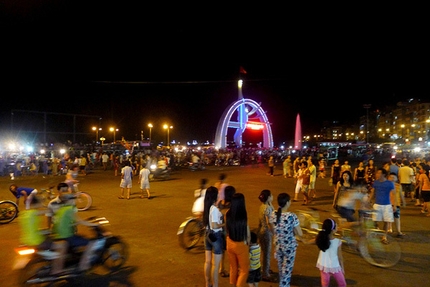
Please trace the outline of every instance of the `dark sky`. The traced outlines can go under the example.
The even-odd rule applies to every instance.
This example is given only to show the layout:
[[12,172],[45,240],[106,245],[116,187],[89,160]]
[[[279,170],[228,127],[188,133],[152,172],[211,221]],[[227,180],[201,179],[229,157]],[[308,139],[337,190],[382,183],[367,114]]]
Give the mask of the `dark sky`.
[[[10,126],[10,113],[12,109],[94,115],[101,115],[103,126],[115,125],[126,138],[140,137],[140,130],[148,134],[147,123],[151,122],[158,127],[167,121],[174,126],[171,137],[183,135],[182,139],[212,140],[220,117],[225,108],[237,99],[237,83],[240,65],[247,71],[243,91],[244,97],[260,102],[272,123],[275,143],[293,139],[296,114],[301,114],[303,133],[316,132],[324,121],[357,122],[360,115],[366,114],[362,104],[372,104],[372,109],[381,108],[413,97],[430,100],[428,85],[428,46],[426,42],[427,29],[420,17],[399,10],[380,14],[368,9],[337,13],[329,10],[291,9],[286,11],[277,6],[250,8],[199,6],[138,6],[96,1],[89,4],[84,1],[5,1],[0,10],[3,49],[0,116],[2,129]],[[163,138],[163,132],[154,127],[153,133]]]

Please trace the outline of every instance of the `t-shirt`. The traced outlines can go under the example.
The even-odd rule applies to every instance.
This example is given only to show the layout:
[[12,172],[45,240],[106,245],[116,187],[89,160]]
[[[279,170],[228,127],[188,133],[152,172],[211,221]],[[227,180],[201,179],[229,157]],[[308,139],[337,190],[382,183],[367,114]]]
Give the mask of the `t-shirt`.
[[[213,205],[212,205],[209,212],[209,220],[210,224],[213,222],[220,224],[224,223],[223,222],[223,215],[219,209],[219,208]],[[216,232],[224,230],[221,228],[211,228],[212,230]]]
[[250,268],[250,270],[255,270],[261,267],[260,256],[261,258],[261,249],[259,245],[258,244],[254,244],[249,247]]
[[132,178],[132,168],[130,166],[126,166],[122,168],[121,172],[123,175],[123,179],[126,181],[130,181]]
[[388,180],[382,181],[377,180],[373,182],[373,188],[375,189],[374,193],[375,197],[375,204],[384,205],[389,205],[391,204],[390,199],[390,192],[395,189],[394,183],[393,182]]

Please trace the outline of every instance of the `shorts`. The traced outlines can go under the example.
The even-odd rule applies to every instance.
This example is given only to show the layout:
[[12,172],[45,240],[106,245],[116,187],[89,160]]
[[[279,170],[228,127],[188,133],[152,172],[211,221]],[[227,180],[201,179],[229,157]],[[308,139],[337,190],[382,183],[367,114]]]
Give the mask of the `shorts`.
[[206,234],[207,230],[205,233],[205,250],[207,251],[211,251],[215,254],[223,254],[224,249],[225,250],[224,246],[226,246],[225,239],[225,237],[223,231],[219,231],[214,233],[217,239],[215,242],[211,242],[207,239]]
[[402,187],[402,191],[406,193],[414,191],[414,185],[412,184],[406,184],[402,183],[401,185]]
[[353,209],[345,208],[347,207],[338,206],[337,209],[338,212],[341,217],[347,219],[348,222],[353,222],[357,221],[355,217],[354,216],[355,210]]
[[307,194],[309,190],[309,185],[302,185],[301,190],[303,193]]
[[430,202],[430,191],[426,190],[421,190],[421,196],[424,202]]
[[256,283],[261,281],[262,277],[261,268],[258,268],[254,270],[249,270],[249,272],[248,277],[246,282],[249,283]]
[[131,180],[127,180],[121,179],[120,186],[122,188],[132,188],[132,182]]
[[315,185],[316,181],[310,181],[309,188],[310,189],[312,190],[315,189]]
[[373,221],[378,222],[382,222],[380,221],[387,222],[394,222],[393,207],[390,205],[383,205],[375,204],[374,203],[373,208],[375,212],[373,214]]
[[141,181],[141,186],[140,186],[142,190],[149,189],[150,189],[150,183],[146,181],[142,182]]
[[397,206],[395,211],[393,213],[393,217],[396,218],[400,218],[400,206]]

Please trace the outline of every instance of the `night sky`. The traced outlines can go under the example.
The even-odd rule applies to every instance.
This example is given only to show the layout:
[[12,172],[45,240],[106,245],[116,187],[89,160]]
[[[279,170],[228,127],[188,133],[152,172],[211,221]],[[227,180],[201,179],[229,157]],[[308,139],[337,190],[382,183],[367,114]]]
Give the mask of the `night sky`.
[[[372,109],[382,108],[410,98],[430,99],[428,84],[428,54],[424,33],[426,29],[419,17],[404,18],[397,14],[363,13],[320,13],[313,11],[278,12],[280,7],[262,7],[245,10],[233,7],[174,6],[162,7],[136,6],[95,1],[90,4],[83,1],[25,1],[18,3],[6,1],[0,9],[3,49],[1,88],[0,130],[10,128],[10,110],[28,110],[101,116],[103,128],[114,125],[119,128],[117,138],[123,136],[127,139],[139,139],[142,129],[147,137],[149,121],[154,124],[153,136],[163,139],[165,132],[160,128],[164,122],[174,126],[170,137],[185,140],[213,140],[219,119],[225,108],[237,99],[237,82],[241,65],[245,69],[243,95],[260,103],[272,124],[275,143],[293,140],[296,115],[301,114],[303,133],[317,133],[324,121],[338,121],[342,123],[357,123],[360,116],[367,113],[362,104],[372,104]],[[59,126],[68,124],[60,121]]]

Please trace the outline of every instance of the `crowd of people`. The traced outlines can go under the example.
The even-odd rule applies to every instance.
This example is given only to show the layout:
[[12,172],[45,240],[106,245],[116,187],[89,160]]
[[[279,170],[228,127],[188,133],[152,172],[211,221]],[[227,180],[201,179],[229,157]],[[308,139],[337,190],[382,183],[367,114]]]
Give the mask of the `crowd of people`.
[[[296,253],[302,233],[297,215],[290,211],[291,202],[299,201],[299,195],[303,195],[303,205],[310,205],[317,197],[315,183],[317,178],[329,179],[333,189],[333,206],[344,220],[344,225],[338,226],[334,220],[329,218],[324,221],[321,231],[315,239],[315,244],[321,249],[315,266],[320,270],[321,286],[327,286],[332,275],[339,286],[345,286],[344,267],[340,247],[341,243],[333,237],[337,229],[358,225],[360,210],[371,208],[375,210],[373,219],[388,233],[395,229],[399,237],[405,236],[401,229],[400,218],[400,210],[408,198],[421,208],[420,212],[430,216],[428,203],[430,199],[429,165],[425,159],[393,159],[377,168],[373,159],[358,162],[355,168],[347,161],[335,160],[329,167],[323,159],[316,162],[312,156],[287,156],[282,164],[283,178],[293,178],[296,187],[291,193],[281,192],[276,196],[276,208],[273,203],[274,195],[269,189],[262,189],[258,197],[261,203],[258,216],[258,228],[250,231],[245,195],[229,184],[225,173],[219,174],[218,180],[210,185],[207,179],[202,179],[195,195],[197,199],[192,208],[194,214],[201,217],[206,228],[204,271],[206,286],[215,287],[219,286],[219,277],[228,277],[231,286],[258,286],[259,281],[278,282],[280,286],[290,286]],[[73,191],[73,184],[78,174],[86,175],[85,170],[78,162],[73,161],[64,181],[57,186],[58,196],[48,204],[49,214],[47,228],[61,239],[55,243],[45,241],[46,237],[37,235],[33,224],[23,223],[24,235],[22,240],[41,245],[53,244],[52,248],[62,253],[70,246],[87,246],[90,241],[79,236],[67,225],[57,226],[66,222],[87,224],[78,218],[70,195]],[[165,168],[170,164],[170,157],[162,155],[156,158],[146,154],[136,163],[135,157],[114,158],[110,169],[108,164],[111,160],[104,161],[102,153],[101,161],[106,163],[106,170],[118,168],[114,175],[120,175],[120,199],[129,199],[133,176],[137,176],[142,198],[150,198],[149,171],[149,164],[156,162],[158,166]],[[37,189],[12,184],[9,189],[18,201],[23,198],[26,211],[39,209],[37,194]],[[270,264],[273,255],[277,262],[278,278],[272,270]],[[63,272],[63,262],[59,261],[54,273]],[[85,256],[79,267],[83,270],[89,267]],[[273,175],[273,166],[268,160],[268,175]],[[387,235],[381,242],[389,244]],[[53,220],[57,216],[64,219]]]

